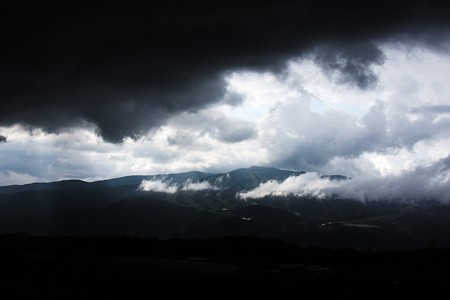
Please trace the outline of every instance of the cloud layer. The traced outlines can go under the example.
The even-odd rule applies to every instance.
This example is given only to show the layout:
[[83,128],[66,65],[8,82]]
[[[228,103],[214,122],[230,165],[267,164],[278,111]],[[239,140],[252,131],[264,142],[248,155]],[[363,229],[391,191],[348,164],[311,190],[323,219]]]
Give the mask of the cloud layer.
[[298,176],[292,176],[281,182],[273,181],[269,181],[261,184],[253,190],[240,193],[237,197],[245,200],[262,198],[268,196],[289,196],[289,195],[302,197],[309,196],[316,197],[320,199],[336,196],[343,198],[357,199],[362,201],[373,200],[399,200],[403,201],[426,200],[438,200],[450,202],[450,156],[428,166],[402,172],[398,175],[380,176],[375,176],[371,177],[367,176],[347,180],[333,181],[322,177],[316,173],[308,173]]
[[[51,133],[59,133],[73,127],[94,127],[104,140],[115,143],[121,142],[127,137],[138,138],[146,135],[149,130],[156,130],[174,114],[200,110],[211,104],[236,99],[227,94],[225,77],[231,72],[242,70],[281,72],[289,59],[309,55],[313,50],[316,62],[340,83],[351,83],[362,89],[372,87],[377,81],[377,76],[368,67],[383,63],[383,56],[373,41],[385,41],[399,37],[438,48],[449,26],[448,7],[440,2],[420,1],[378,1],[375,5],[354,1],[335,1],[331,3],[319,1],[278,2],[274,4],[221,2],[206,4],[202,1],[185,3],[160,2],[147,4],[110,1],[106,4],[59,3],[7,3],[1,5],[0,96],[2,107],[0,111],[0,126],[24,125]],[[241,140],[251,135],[249,131],[242,136],[225,132],[222,138],[232,142]]]
[[[49,181],[73,178],[93,180],[136,174],[141,175],[172,173],[196,170],[218,173],[253,165],[260,165],[328,174],[341,174],[352,178],[352,184],[362,182],[353,194],[357,197],[364,184],[372,180],[399,197],[394,187],[387,184],[388,180],[400,187],[405,182],[399,179],[409,177],[411,182],[425,182],[419,173],[432,165],[444,166],[446,157],[450,156],[450,90],[447,82],[450,77],[450,55],[446,52],[428,47],[405,45],[401,43],[373,44],[382,54],[384,63],[380,64],[371,59],[367,60],[367,75],[374,74],[377,79],[363,89],[354,81],[343,80],[344,70],[327,68],[313,54],[290,60],[281,72],[259,72],[242,70],[228,73],[224,76],[226,99],[195,110],[182,111],[170,115],[161,126],[138,138],[125,138],[120,144],[108,143],[97,134],[98,128],[90,124],[53,133],[28,126],[0,126],[1,135],[7,137],[7,142],[0,143],[0,172],[0,185],[37,181]],[[164,182],[150,184],[153,189],[170,189]],[[364,66],[365,60],[361,58],[352,63]],[[192,189],[201,188],[201,185],[191,185]],[[438,169],[441,173],[445,176],[445,169]],[[435,197],[446,197],[441,193]],[[418,181],[411,180],[415,175]]]

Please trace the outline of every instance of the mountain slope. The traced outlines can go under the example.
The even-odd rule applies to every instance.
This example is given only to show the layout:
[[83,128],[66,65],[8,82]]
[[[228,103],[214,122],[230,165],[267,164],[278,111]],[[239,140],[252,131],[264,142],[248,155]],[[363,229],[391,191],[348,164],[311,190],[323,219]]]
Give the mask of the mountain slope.
[[5,232],[14,233],[24,232],[36,235],[65,236],[107,236],[134,235],[152,237],[167,238],[179,232],[185,231],[198,223],[207,224],[223,218],[223,216],[210,214],[196,209],[172,204],[159,199],[145,198],[131,198],[106,205],[65,210],[54,213],[44,214],[2,222],[0,222],[0,229]]
[[[195,172],[141,176],[130,176],[94,182],[85,182],[77,180],[0,187],[0,233],[27,233],[37,235],[107,236],[112,235],[135,235],[142,236],[196,238],[227,236],[259,236],[279,239],[307,246],[321,246],[341,248],[354,247],[360,250],[425,247],[429,245],[450,246],[450,205],[434,201],[395,201],[389,199],[365,202],[333,196],[318,199],[312,196],[268,196],[258,199],[243,200],[237,197],[238,193],[251,190],[270,180],[282,181],[292,176],[301,176],[306,172],[300,172],[262,167],[251,167],[218,174]],[[331,180],[348,180],[344,175],[321,175]]]

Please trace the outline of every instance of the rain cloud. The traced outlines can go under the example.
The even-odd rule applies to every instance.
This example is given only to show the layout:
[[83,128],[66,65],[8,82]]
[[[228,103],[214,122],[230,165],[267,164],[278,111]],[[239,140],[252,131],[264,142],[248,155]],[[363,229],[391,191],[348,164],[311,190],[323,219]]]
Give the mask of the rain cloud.
[[360,45],[348,45],[341,47],[335,45],[318,47],[313,51],[314,55],[314,61],[329,75],[336,78],[334,79],[339,83],[353,84],[361,89],[365,89],[375,86],[378,80],[377,76],[371,68],[372,65],[381,65],[385,62],[385,57],[382,51],[377,45],[368,42],[368,43]]
[[[0,113],[0,126],[24,125],[51,133],[58,133],[73,127],[93,127],[106,142],[121,143],[128,137],[137,139],[164,124],[172,116],[181,112],[196,111],[222,101],[234,106],[241,102],[239,98],[227,96],[225,77],[229,72],[244,70],[281,73],[289,59],[306,55],[319,44],[332,45],[316,54],[316,62],[341,82],[354,84],[361,89],[371,88],[378,79],[370,66],[383,63],[383,56],[372,41],[388,40],[400,36],[407,40],[415,39],[432,44],[442,36],[449,24],[448,7],[440,2],[426,1],[382,1],[372,5],[358,1],[337,1],[325,4],[320,1],[281,2],[271,3],[237,3],[226,1],[216,1],[206,4],[202,1],[187,2],[129,3],[110,1],[105,5],[101,3],[62,2],[54,3],[22,3],[10,2],[1,4],[0,96],[2,107]],[[223,141],[236,142],[249,136],[249,132],[241,136],[224,131]],[[435,38],[420,39],[424,35]]]

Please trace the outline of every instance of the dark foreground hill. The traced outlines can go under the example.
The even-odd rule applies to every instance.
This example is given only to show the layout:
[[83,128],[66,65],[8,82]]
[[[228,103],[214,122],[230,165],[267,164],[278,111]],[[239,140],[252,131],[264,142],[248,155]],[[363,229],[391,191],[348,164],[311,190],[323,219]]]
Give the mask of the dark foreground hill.
[[[165,239],[174,238],[200,239],[227,236],[249,236],[271,238],[306,246],[316,246],[340,249],[352,248],[364,251],[396,249],[417,249],[431,246],[450,247],[450,206],[436,201],[362,201],[334,196],[320,199],[306,196],[267,196],[263,198],[243,200],[236,196],[241,192],[249,191],[270,180],[282,181],[291,176],[301,176],[305,173],[272,168],[252,167],[221,174],[212,174],[199,172],[146,176],[131,176],[90,183],[76,180],[15,186],[0,187],[0,233],[22,233],[39,236],[114,236],[127,235]],[[343,176],[329,175],[322,177],[331,180],[350,180]]]
[[323,248],[306,248],[274,240],[258,238],[234,237],[194,240],[162,240],[127,237],[105,238],[55,237],[36,237],[12,235],[2,235],[0,239],[0,261],[2,268],[0,288],[5,299],[24,297],[28,299],[105,299],[110,297],[132,299],[171,297],[217,298],[224,297],[275,297],[279,299],[291,297],[323,299],[446,299],[450,277],[450,250],[433,248],[411,251],[395,251],[363,253],[352,250],[335,250]]

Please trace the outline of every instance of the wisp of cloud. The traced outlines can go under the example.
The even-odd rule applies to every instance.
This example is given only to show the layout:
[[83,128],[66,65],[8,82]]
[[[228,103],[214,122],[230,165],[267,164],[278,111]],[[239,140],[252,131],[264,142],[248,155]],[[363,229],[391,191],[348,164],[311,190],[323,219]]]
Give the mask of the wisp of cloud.
[[169,181],[164,181],[161,179],[157,179],[159,180],[143,180],[139,187],[139,190],[146,191],[158,192],[169,193],[173,194],[173,193],[177,192],[178,188],[178,185],[174,184],[173,184]]
[[159,192],[173,194],[179,191],[179,190],[184,191],[195,191],[214,190],[218,190],[219,188],[210,184],[209,182],[205,181],[198,182],[194,182],[190,179],[180,185],[174,183],[170,180],[166,180],[162,179],[155,179],[143,180],[138,189],[142,191],[155,192]]
[[210,184],[210,183],[206,181],[198,182],[192,182],[191,180],[187,180],[183,185],[182,190],[185,191],[194,191],[213,190],[218,190],[219,188]]
[[256,188],[247,192],[242,192],[238,194],[238,197],[245,200],[252,198],[262,198],[266,196],[286,196],[290,195],[301,196],[313,196],[319,198],[325,198],[329,193],[330,189],[337,188],[340,182],[332,181],[326,178],[321,178],[319,174],[314,172],[309,172],[298,176],[291,176],[281,182],[274,180],[270,180],[264,183],[262,183]]

